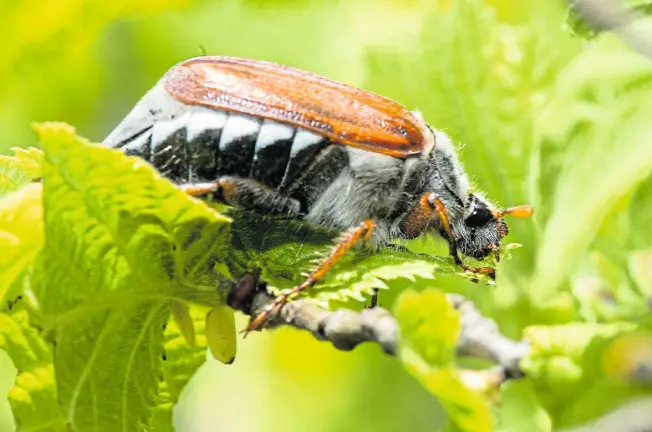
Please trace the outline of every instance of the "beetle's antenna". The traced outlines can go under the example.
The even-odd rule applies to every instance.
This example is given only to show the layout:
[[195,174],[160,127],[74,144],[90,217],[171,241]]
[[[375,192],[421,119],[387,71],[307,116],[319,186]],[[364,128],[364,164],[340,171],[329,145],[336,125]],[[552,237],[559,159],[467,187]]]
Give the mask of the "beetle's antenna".
[[529,205],[519,205],[521,206],[512,207],[505,209],[501,209],[496,211],[495,218],[501,218],[505,215],[509,215],[513,217],[520,218],[527,218],[531,217],[534,212],[534,208]]

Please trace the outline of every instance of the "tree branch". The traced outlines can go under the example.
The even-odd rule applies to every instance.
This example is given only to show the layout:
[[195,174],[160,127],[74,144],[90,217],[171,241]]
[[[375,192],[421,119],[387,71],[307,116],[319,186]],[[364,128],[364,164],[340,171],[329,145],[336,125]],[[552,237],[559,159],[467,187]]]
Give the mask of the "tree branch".
[[648,22],[641,22],[642,15],[627,7],[619,1],[609,0],[569,0],[570,7],[577,12],[590,24],[597,30],[603,30],[612,31],[617,34],[628,44],[635,50],[652,60],[652,27]]
[[[310,332],[317,339],[331,342],[336,349],[350,351],[363,342],[377,343],[388,355],[396,355],[400,340],[399,324],[394,316],[387,310],[379,307],[368,308],[358,312],[346,309],[330,311],[319,308],[309,300],[301,299],[285,304],[278,313],[270,317],[264,328],[272,328],[285,325]],[[457,344],[457,351],[459,355],[486,359],[494,362],[501,368],[504,378],[515,378],[523,375],[518,362],[527,354],[528,346],[525,342],[517,342],[502,335],[494,321],[481,315],[472,302],[459,295],[449,294],[448,299],[460,313],[461,323],[461,334]],[[239,310],[250,316],[255,316],[273,302],[274,297],[268,293],[263,283],[254,289],[250,282],[234,287],[226,302],[233,308]]]

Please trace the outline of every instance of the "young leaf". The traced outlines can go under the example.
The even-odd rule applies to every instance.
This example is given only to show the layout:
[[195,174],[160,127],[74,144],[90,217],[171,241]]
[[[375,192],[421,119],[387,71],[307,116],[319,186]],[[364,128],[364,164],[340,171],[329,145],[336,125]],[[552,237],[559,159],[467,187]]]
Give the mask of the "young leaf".
[[17,430],[46,430],[55,432],[68,430],[65,417],[58,404],[57,393],[51,348],[42,338],[38,331],[30,326],[28,316],[25,311],[18,311],[11,314],[0,314],[0,348],[8,353],[19,372],[15,381],[15,385],[8,396],[15,418]]
[[456,343],[460,334],[460,326],[459,313],[453,308],[443,292],[432,289],[428,289],[421,292],[410,290],[404,291],[399,298],[395,310],[396,317],[400,323],[402,336],[402,344],[410,346],[425,362],[434,367],[446,367],[451,365],[454,361]]
[[41,151],[35,148],[22,149],[18,148],[11,148],[15,155],[13,156],[0,155],[0,198],[8,193],[17,189],[35,179],[40,177],[43,155]]
[[468,432],[488,432],[492,430],[492,418],[487,401],[481,392],[468,387],[459,371],[454,366],[455,347],[460,331],[459,315],[448,301],[444,293],[433,289],[428,289],[419,293],[409,290],[402,293],[395,308],[395,312],[401,326],[401,343],[399,357],[409,371],[439,400],[449,417],[450,426],[449,430]]
[[[652,388],[636,382],[638,359],[647,358],[648,362],[652,361],[652,338],[648,335],[642,338],[633,323],[622,323],[607,325],[578,324],[556,326],[535,326],[526,328],[524,334],[531,347],[527,355],[519,364],[533,384],[538,398],[550,416],[555,428],[574,427],[592,420],[639,396],[652,394]],[[646,340],[649,348],[641,349],[640,340]]]
[[221,304],[221,295],[216,288],[225,277],[214,270],[214,263],[225,262],[229,241],[229,221],[194,199],[189,198],[139,159],[128,157],[121,152],[90,144],[75,135],[73,129],[65,125],[47,124],[37,128],[45,153],[43,176],[44,192],[45,245],[32,276],[33,285],[44,327],[57,344],[53,359],[59,400],[71,430],[100,429],[110,424],[131,431],[149,423],[152,409],[158,403],[157,394],[162,376],[163,328],[169,317],[170,299],[178,298],[185,301],[201,301],[213,306]]

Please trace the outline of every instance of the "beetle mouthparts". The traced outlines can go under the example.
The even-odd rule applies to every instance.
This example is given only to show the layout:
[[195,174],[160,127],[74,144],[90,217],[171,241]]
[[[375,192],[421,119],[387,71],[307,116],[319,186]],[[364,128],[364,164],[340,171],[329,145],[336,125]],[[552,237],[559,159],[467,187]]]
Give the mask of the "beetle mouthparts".
[[490,248],[494,255],[494,258],[496,258],[496,262],[500,262],[500,249],[493,243],[489,245],[489,250]]

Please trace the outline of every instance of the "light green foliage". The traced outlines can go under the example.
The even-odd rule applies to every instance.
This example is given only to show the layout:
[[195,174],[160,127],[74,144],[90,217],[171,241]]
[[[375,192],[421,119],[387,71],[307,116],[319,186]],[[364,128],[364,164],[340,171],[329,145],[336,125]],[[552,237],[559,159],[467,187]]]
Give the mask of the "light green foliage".
[[[208,294],[218,284],[203,285],[208,261],[223,262],[229,230],[228,220],[212,212],[200,203],[194,202],[167,182],[158,178],[152,168],[135,159],[127,158],[120,152],[99,147],[90,148],[65,127],[45,125],[38,129],[46,157],[43,173],[46,245],[36,265],[33,277],[33,289],[38,300],[44,327],[53,333],[57,344],[54,360],[60,402],[72,430],[85,430],[110,424],[121,429],[132,429],[149,421],[149,408],[155,403],[161,372],[160,357],[163,351],[163,326],[168,319],[170,299],[187,286],[197,290],[203,287]],[[218,293],[214,291],[214,302],[221,302]]]
[[26,311],[20,311],[10,314],[0,314],[0,347],[8,353],[19,371],[13,388],[9,393],[8,397],[14,413],[17,430],[50,431],[67,431],[66,420],[57,400],[57,390],[51,348],[46,341],[41,338],[36,329],[30,327],[29,320]]
[[[33,253],[18,255],[24,260],[3,274],[3,282],[11,283],[12,276],[23,289],[23,301],[15,297],[17,289],[11,288],[9,302],[28,305],[38,322],[44,338],[57,346],[52,355],[44,340],[39,343],[48,355],[41,365],[50,373],[48,391],[58,393],[57,402],[69,427],[75,430],[111,427],[130,430],[149,423],[151,408],[158,402],[159,382],[164,375],[162,361],[164,339],[163,330],[169,316],[170,301],[176,297],[219,306],[223,297],[216,289],[225,277],[212,269],[209,263],[223,262],[229,240],[229,220],[182,193],[138,159],[125,157],[121,152],[92,145],[77,137],[72,129],[64,125],[50,124],[37,127],[44,151],[42,208],[40,185],[26,187],[3,199],[3,211],[9,215],[16,214],[5,227],[19,240],[26,242]],[[27,386],[15,414],[18,425],[28,421],[47,421],[29,415],[24,406],[27,399],[42,400],[41,387]],[[44,214],[43,227],[46,241],[41,253],[36,257],[43,235],[38,224],[29,224],[29,212],[40,216],[34,220],[39,223],[41,210]],[[20,332],[7,332],[8,344],[19,344]],[[7,350],[20,369],[20,351]],[[21,271],[28,265],[34,265],[29,277]],[[175,401],[180,389],[175,387],[170,393]],[[19,376],[16,385],[20,387],[25,379]],[[32,338],[38,334],[35,330],[28,330]],[[188,375],[197,367],[190,364]]]
[[402,329],[400,352],[399,356],[406,366],[407,370],[420,380],[426,389],[436,396],[449,416],[450,424],[447,430],[465,432],[480,432],[492,430],[492,420],[488,404],[481,392],[466,386],[462,377],[463,372],[455,368],[455,346],[460,333],[459,313],[455,311],[443,292],[431,288],[418,293],[411,290],[405,291],[398,299],[395,312]]
[[[624,49],[622,43],[610,37],[604,37],[590,50],[577,57],[559,78],[555,96],[542,113],[541,119],[545,133],[541,138],[543,146],[557,147],[571,143],[565,150],[565,156],[582,163],[561,166],[553,193],[552,207],[538,252],[537,269],[533,282],[539,299],[544,299],[554,291],[576,261],[582,257],[606,215],[612,211],[612,206],[628,195],[646,179],[652,171],[652,148],[649,144],[652,128],[647,113],[652,107],[649,103],[652,92],[652,64],[646,59]],[[578,202],[583,203],[571,213],[567,211]],[[590,72],[593,76],[589,82],[585,77]]]

